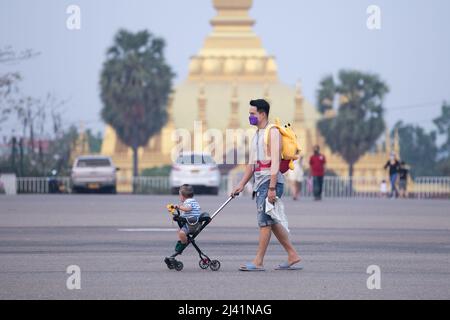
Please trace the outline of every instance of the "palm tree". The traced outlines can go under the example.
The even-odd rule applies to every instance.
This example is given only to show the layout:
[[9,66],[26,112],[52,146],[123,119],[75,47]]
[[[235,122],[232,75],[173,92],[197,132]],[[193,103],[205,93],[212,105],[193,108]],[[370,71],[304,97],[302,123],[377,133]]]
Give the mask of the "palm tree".
[[174,74],[164,58],[164,51],[165,43],[163,39],[155,37],[147,31],[141,31],[134,34],[125,30],[120,30],[115,37],[114,45],[107,52],[107,58],[104,63],[100,82],[103,107],[101,114],[103,120],[114,128],[121,141],[133,150],[133,176],[138,176],[138,148],[146,145],[151,137],[159,132],[167,121],[167,114],[166,105],[168,96],[171,90]]
[[[318,124],[318,127],[332,151],[341,155],[347,163],[349,167],[349,176],[353,177],[354,165],[358,159],[373,147],[377,140],[384,131],[385,127],[383,116],[383,98],[388,93],[389,89],[386,84],[381,81],[377,75],[370,74],[349,70],[341,70],[338,75],[339,80],[336,84],[332,76],[325,77],[321,82],[318,92],[318,102],[319,110],[326,115]],[[337,114],[334,110],[335,103],[337,106]]]

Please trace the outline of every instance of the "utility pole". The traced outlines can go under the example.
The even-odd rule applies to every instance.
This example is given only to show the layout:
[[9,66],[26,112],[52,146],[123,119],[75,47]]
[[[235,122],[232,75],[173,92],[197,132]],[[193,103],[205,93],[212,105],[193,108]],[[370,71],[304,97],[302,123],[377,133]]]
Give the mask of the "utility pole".
[[12,147],[11,154],[11,167],[14,173],[17,175],[16,162],[16,148],[17,140],[15,136],[12,137],[11,146]]
[[38,146],[39,166],[41,171],[41,175],[45,176],[46,175],[45,168],[43,152],[42,140],[40,138],[38,141]]
[[19,140],[19,167],[20,171],[19,172],[19,176],[23,177],[24,175],[24,162],[23,164],[24,158],[24,139],[22,136]]

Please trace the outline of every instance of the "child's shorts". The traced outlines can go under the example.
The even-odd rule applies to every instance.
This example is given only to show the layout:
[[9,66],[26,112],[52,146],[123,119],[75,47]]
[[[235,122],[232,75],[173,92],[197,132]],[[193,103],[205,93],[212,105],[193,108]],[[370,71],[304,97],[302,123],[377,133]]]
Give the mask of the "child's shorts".
[[198,229],[200,225],[199,223],[198,223],[194,225],[191,225],[187,223],[179,230],[182,230],[186,235],[190,234],[194,234]]
[[186,235],[195,233],[199,228],[200,226],[199,217],[188,217],[190,218],[186,218],[190,221],[190,223],[186,222],[182,227],[181,229]]

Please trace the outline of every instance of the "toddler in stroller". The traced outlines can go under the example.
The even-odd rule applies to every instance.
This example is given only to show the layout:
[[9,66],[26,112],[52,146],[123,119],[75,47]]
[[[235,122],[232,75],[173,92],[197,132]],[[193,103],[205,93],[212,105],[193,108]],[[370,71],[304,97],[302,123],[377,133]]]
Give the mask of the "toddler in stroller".
[[199,254],[200,259],[199,264],[200,268],[205,269],[209,268],[214,271],[220,270],[220,262],[217,260],[210,260],[210,258],[204,254],[196,244],[194,239],[206,226],[212,220],[208,213],[204,212],[202,214],[200,206],[194,197],[193,187],[186,184],[181,186],[179,192],[181,204],[179,205],[168,205],[168,210],[174,215],[173,220],[177,222],[180,229],[178,231],[178,240],[175,246],[175,253],[164,260],[168,268],[180,271],[183,269],[183,263],[175,259],[176,256],[181,255],[185,248],[191,243]]

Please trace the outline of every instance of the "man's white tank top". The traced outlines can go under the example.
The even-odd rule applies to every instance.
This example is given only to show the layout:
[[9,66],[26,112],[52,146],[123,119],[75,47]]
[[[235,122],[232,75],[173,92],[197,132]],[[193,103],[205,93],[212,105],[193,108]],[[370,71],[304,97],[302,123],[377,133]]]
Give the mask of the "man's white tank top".
[[[265,133],[266,128],[260,129],[257,130],[252,140],[251,149],[251,155],[250,160],[254,167],[254,180],[253,190],[257,191],[261,185],[270,180],[271,172],[271,160],[267,153],[267,146],[265,142]],[[278,171],[277,178],[277,183],[284,183],[284,176]]]

